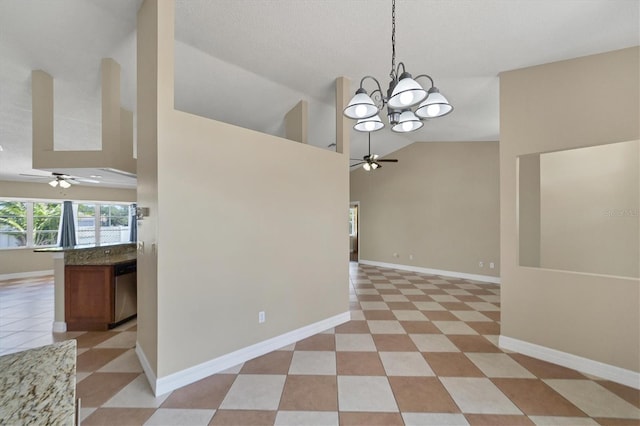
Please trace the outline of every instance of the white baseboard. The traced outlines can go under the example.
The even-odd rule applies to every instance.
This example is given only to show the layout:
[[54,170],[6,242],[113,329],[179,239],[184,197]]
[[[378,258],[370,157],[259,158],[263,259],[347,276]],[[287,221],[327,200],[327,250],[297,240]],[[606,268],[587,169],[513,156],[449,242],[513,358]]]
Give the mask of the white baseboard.
[[62,333],[67,331],[67,327],[66,322],[64,322],[54,321],[53,324],[52,331],[55,333]]
[[458,278],[490,283],[500,284],[500,277],[487,276],[458,272],[434,269],[408,265],[396,264],[375,261],[363,260],[359,260],[359,263],[367,265],[408,271],[422,273],[424,274],[437,275]]
[[55,271],[51,270],[42,270],[40,271],[33,271],[16,273],[4,274],[0,274],[0,280],[9,280],[16,279],[29,278],[45,276],[53,275]]
[[334,316],[255,344],[218,357],[200,364],[160,378],[156,377],[139,345],[136,346],[136,351],[148,380],[156,396],[162,395],[237,365],[319,333],[328,329],[344,323],[352,319],[349,311]]
[[501,335],[499,337],[499,347],[506,349],[569,368],[595,376],[638,389],[640,389],[640,373],[607,364],[550,348]]
[[140,362],[146,377],[155,395],[158,396],[158,394],[156,391],[156,387],[157,379],[155,373],[151,367],[147,358],[138,341],[136,341],[135,352]]

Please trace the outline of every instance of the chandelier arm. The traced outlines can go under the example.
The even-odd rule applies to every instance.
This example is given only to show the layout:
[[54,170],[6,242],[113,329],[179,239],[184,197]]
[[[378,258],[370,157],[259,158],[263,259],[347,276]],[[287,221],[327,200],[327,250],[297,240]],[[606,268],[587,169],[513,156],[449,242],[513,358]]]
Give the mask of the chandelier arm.
[[434,82],[431,76],[430,76],[426,74],[422,74],[415,77],[414,80],[416,80],[421,77],[425,77],[430,80],[431,86],[431,88],[434,87]]
[[395,71],[395,76],[394,81],[397,81],[402,74],[400,72],[400,68],[402,65],[402,72],[405,73],[406,71],[405,65],[403,62],[399,62]]
[[382,91],[381,86],[379,82],[375,77],[368,75],[367,75],[363,77],[360,82],[360,88],[363,88],[364,81],[367,79],[371,79],[372,80],[376,83],[377,87],[377,91],[378,89],[381,93]]
[[379,82],[375,77],[369,75],[365,75],[361,80],[360,84],[360,88],[363,88],[364,81],[367,79],[370,79],[374,81],[377,87],[371,94],[372,99],[374,95],[377,91],[380,95],[380,100],[381,104],[380,109],[384,107],[385,104],[386,106],[386,100],[383,94],[380,83]]
[[377,107],[381,110],[385,106],[386,102],[386,101],[383,94],[380,89],[376,89],[370,94],[371,99],[375,102]]

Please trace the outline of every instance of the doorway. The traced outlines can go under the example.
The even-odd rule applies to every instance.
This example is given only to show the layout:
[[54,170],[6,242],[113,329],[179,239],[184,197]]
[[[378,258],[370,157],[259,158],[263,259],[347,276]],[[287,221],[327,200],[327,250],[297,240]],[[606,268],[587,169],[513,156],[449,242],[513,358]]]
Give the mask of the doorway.
[[350,204],[349,213],[349,219],[350,257],[350,262],[358,262],[359,258],[359,222],[358,218],[359,214],[359,202],[355,202]]

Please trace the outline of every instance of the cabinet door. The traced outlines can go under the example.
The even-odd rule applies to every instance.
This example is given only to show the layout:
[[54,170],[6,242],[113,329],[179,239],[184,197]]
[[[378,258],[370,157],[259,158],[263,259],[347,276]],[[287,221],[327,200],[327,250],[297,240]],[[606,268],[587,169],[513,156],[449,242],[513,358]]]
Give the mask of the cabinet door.
[[66,266],[65,271],[65,316],[68,330],[104,330],[108,328],[107,324],[113,321],[114,304],[113,291],[113,268],[109,266]]

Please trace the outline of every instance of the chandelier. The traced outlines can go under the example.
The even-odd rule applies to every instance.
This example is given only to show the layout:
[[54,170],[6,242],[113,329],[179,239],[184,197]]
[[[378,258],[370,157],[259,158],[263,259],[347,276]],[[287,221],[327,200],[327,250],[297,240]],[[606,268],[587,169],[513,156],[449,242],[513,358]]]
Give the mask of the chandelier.
[[[453,107],[435,86],[432,78],[426,74],[421,74],[414,78],[406,71],[404,63],[400,62],[396,68],[395,47],[395,0],[392,0],[392,59],[389,86],[385,97],[379,82],[376,78],[368,75],[361,79],[360,86],[344,111],[346,117],[357,120],[354,129],[358,131],[367,132],[383,129],[384,125],[378,113],[386,106],[388,120],[392,131],[404,133],[414,131],[422,127],[425,120],[444,116],[452,111]],[[367,79],[373,80],[377,86],[369,96],[363,85]],[[429,80],[430,88],[426,91],[417,81],[421,77]]]

